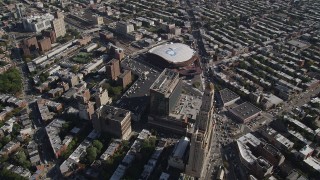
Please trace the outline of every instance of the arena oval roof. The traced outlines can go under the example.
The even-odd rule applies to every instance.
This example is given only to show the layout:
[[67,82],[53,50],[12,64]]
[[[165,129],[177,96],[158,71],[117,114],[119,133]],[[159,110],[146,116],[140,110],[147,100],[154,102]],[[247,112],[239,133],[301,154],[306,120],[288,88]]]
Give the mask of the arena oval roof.
[[180,63],[191,60],[195,54],[195,51],[192,49],[187,45],[180,43],[173,43],[171,44],[167,44],[158,46],[153,48],[149,50],[149,53],[154,54],[162,58],[167,61],[174,63]]

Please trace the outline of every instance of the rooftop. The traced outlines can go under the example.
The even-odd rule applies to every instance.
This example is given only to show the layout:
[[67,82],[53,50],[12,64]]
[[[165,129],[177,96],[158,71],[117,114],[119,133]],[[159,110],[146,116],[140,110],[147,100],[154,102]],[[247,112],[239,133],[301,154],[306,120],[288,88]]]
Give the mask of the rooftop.
[[314,151],[315,150],[308,145],[307,145],[305,146],[301,149],[300,150],[299,152],[304,155],[306,156]]
[[173,71],[169,69],[165,69],[156,80],[152,85],[150,88],[151,89],[160,93],[166,94],[169,95],[173,90],[179,82],[180,81],[179,77],[179,73]]
[[119,108],[113,106],[105,105],[103,106],[102,106],[98,109],[97,109],[96,113],[98,113],[101,118],[113,120],[121,122],[121,121],[125,119],[125,117],[129,116],[130,115],[130,111],[129,111]]
[[320,161],[312,157],[309,157],[303,161],[309,165],[309,166],[313,167],[316,171],[320,172]]
[[261,109],[260,109],[248,102],[245,102],[229,110],[232,112],[232,113],[242,119],[246,119],[261,112]]
[[282,135],[281,134],[277,134],[275,137],[276,140],[283,145],[288,148],[294,147],[292,146],[295,144],[288,139]]
[[[202,102],[200,97],[196,97],[188,95],[182,94],[174,109],[170,114],[170,116],[173,116],[178,118],[187,116],[189,118],[195,120],[197,115],[199,112],[201,106],[201,102]],[[177,117],[178,116],[180,117]]]
[[222,100],[224,104],[239,98],[241,97],[232,91],[226,88],[227,89],[220,90],[222,91],[219,91],[221,99]]
[[173,151],[172,155],[173,157],[182,159],[188,146],[190,142],[190,140],[186,137],[182,137],[176,145],[174,150]]
[[178,63],[184,62],[189,60],[195,55],[195,51],[188,46],[184,44],[178,43],[174,43],[172,44],[167,44],[158,46],[153,48],[149,50],[149,53],[151,53],[161,57],[169,62]]

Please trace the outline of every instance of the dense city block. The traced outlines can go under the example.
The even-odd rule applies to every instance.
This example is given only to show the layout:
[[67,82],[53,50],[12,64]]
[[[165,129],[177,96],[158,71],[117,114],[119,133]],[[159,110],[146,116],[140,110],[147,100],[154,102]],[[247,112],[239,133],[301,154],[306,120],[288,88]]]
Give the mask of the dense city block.
[[53,0],[41,1],[19,0],[0,0],[0,179],[50,179],[59,180],[63,179],[158,180],[182,179],[193,180],[248,180],[319,180],[320,173],[320,1],[316,0],[92,0]]

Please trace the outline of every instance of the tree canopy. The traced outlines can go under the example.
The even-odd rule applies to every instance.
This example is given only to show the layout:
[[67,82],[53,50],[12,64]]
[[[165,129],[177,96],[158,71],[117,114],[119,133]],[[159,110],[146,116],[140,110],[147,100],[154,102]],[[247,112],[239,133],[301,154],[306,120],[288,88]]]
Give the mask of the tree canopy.
[[17,69],[15,68],[13,68],[2,74],[0,74],[0,84],[1,84],[0,88],[0,92],[3,93],[9,93],[13,94],[17,93],[21,91],[23,86],[22,84],[22,80],[21,75]]

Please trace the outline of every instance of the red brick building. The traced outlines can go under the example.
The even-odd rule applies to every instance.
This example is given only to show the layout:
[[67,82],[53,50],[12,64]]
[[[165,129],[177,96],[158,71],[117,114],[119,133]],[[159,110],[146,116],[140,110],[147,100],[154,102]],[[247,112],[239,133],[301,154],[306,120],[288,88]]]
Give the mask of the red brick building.
[[51,42],[50,38],[45,38],[43,39],[38,41],[40,51],[45,52],[51,49]]
[[107,77],[113,79],[111,80],[116,80],[120,74],[120,61],[116,59],[112,59],[111,61],[106,64],[106,71]]

